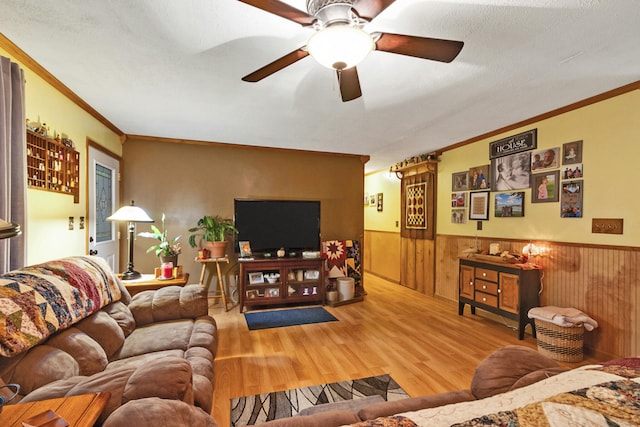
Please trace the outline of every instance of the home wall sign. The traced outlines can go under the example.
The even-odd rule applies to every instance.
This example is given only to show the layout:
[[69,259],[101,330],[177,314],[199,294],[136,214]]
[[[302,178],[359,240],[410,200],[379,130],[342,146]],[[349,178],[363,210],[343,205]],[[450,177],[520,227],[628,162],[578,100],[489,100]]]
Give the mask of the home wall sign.
[[490,159],[530,150],[537,148],[537,129],[533,129],[522,133],[498,140],[490,143],[490,151],[489,155]]

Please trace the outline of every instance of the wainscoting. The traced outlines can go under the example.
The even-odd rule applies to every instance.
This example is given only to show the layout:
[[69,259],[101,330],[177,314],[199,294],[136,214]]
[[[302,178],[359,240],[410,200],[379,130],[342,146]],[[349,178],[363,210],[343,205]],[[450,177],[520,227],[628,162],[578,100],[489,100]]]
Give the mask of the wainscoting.
[[[640,317],[637,313],[640,309],[640,248],[614,247],[605,247],[567,243],[533,242],[549,248],[547,255],[534,260],[544,268],[541,304],[578,308],[598,321],[599,329],[585,333],[585,352],[604,358],[620,357],[640,354]],[[458,258],[463,255],[463,250],[475,246],[475,238],[466,236],[437,235],[435,241],[419,240],[408,242],[397,234],[365,231],[365,271],[369,272],[425,294],[456,301],[458,281]],[[478,247],[486,248],[491,243],[499,242],[501,249],[517,253],[530,241],[478,238]],[[434,281],[429,283],[430,271],[434,272]],[[393,252],[389,247],[395,247],[397,252]],[[384,250],[378,245],[386,245]]]

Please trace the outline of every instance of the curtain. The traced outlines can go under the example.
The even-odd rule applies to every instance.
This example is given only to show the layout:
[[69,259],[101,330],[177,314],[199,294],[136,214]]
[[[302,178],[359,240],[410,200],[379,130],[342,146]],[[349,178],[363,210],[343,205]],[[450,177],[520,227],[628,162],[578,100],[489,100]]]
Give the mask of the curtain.
[[27,225],[26,220],[26,136],[25,89],[24,73],[18,64],[11,62],[9,58],[0,56],[0,218],[21,225],[22,234],[12,238],[0,240],[0,273],[24,266],[26,258],[26,249],[25,238]]

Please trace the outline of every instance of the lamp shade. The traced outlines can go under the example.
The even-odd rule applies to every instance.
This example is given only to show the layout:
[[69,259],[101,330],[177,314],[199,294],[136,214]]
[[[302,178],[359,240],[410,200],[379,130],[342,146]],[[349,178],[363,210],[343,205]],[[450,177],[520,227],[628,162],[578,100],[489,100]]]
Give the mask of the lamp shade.
[[141,208],[134,205],[134,201],[132,201],[131,205],[122,207],[115,212],[110,216],[105,219],[108,221],[123,221],[134,222],[151,223],[155,221]]
[[341,70],[350,68],[360,63],[374,48],[374,42],[370,34],[356,26],[346,25],[334,25],[318,31],[312,35],[308,41],[307,46],[309,53],[322,65],[328,68]]

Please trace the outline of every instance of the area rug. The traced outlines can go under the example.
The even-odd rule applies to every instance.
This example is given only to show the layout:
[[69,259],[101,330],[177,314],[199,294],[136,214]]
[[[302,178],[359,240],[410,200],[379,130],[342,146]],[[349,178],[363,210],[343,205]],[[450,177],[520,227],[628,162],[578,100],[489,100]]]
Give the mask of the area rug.
[[307,324],[319,323],[333,321],[337,321],[338,319],[321,307],[311,307],[309,308],[288,309],[257,312],[245,313],[245,317],[249,330],[255,330]]
[[388,374],[378,376],[295,389],[243,397],[231,399],[231,418],[230,423],[231,427],[238,427],[257,424],[271,420],[294,416],[305,409],[318,405],[368,397],[377,395],[388,401],[395,401],[409,396]]

